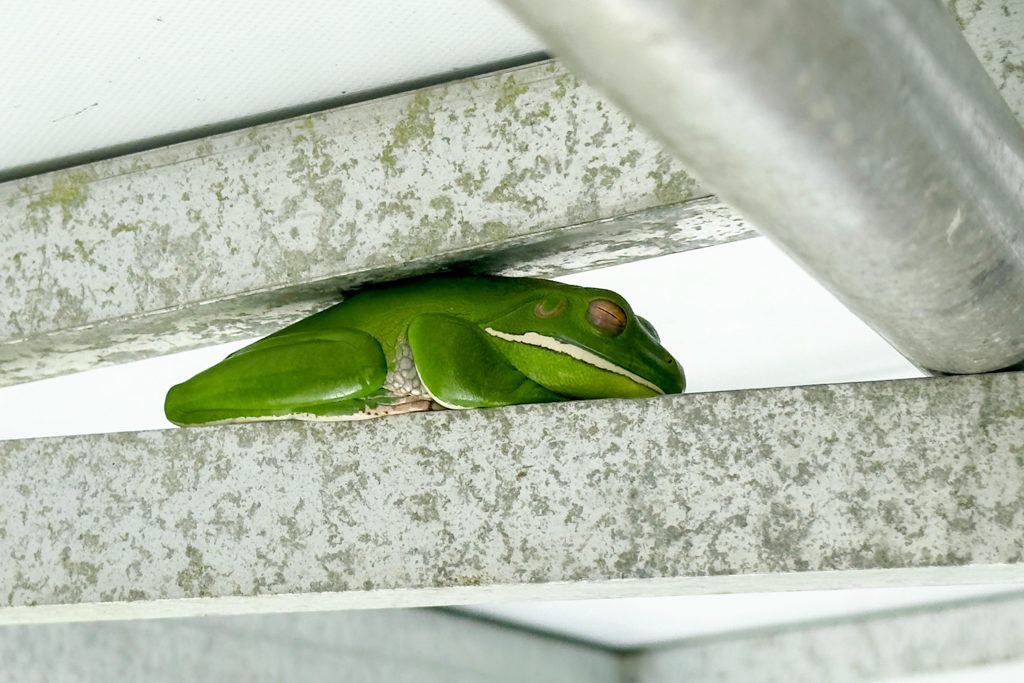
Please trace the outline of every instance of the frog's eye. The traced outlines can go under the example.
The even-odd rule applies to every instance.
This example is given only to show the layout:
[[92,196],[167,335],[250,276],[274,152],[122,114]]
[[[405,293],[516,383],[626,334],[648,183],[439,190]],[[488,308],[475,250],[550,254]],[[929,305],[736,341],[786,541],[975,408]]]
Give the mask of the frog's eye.
[[587,312],[587,319],[601,333],[610,336],[615,336],[619,334],[625,329],[627,322],[627,316],[624,310],[614,302],[599,299],[591,302]]
[[564,299],[553,305],[546,300],[538,302],[534,309],[534,313],[536,317],[544,319],[552,318],[558,315],[564,311],[566,307],[566,303]]

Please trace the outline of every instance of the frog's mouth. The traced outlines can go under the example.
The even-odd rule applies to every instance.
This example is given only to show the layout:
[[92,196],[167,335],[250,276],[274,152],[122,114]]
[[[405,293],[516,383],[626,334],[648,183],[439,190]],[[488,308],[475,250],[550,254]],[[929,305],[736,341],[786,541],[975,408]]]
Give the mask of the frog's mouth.
[[534,332],[529,332],[522,334],[512,334],[489,327],[484,329],[488,334],[505,341],[525,344],[564,354],[596,368],[617,374],[648,388],[660,395],[666,394],[663,390],[652,382],[587,350],[551,337]]

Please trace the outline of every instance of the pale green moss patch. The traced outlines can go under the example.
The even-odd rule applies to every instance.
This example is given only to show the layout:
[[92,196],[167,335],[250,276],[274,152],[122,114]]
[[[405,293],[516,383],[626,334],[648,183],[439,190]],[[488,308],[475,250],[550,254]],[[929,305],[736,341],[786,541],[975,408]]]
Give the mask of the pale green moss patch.
[[520,96],[528,92],[530,86],[518,82],[512,74],[501,81],[499,94],[494,106],[496,112],[501,112],[508,108],[512,108],[516,106],[516,102]]
[[37,215],[48,212],[51,208],[60,207],[64,224],[71,220],[74,208],[81,205],[88,196],[88,185],[97,178],[94,173],[82,171],[55,174],[50,191],[39,195],[30,202],[27,207],[30,214],[36,214],[36,220],[40,220]]
[[526,194],[520,190],[521,183],[528,177],[532,176],[532,169],[524,169],[518,172],[510,172],[506,174],[495,188],[485,197],[486,201],[496,203],[511,204],[529,212],[535,211],[545,207],[547,202],[541,197],[536,195],[532,196]]
[[189,561],[188,566],[177,575],[177,584],[185,594],[191,597],[205,597],[211,595],[214,580],[211,568],[204,564],[202,552],[190,544],[186,549],[186,556]]
[[[395,175],[398,171],[397,164],[398,160],[397,152],[408,147],[413,141],[423,139],[429,140],[435,136],[435,123],[431,106],[431,100],[426,91],[420,91],[412,98],[407,107],[405,116],[391,129],[391,140],[386,144],[379,157],[389,175]],[[441,97],[445,96],[442,91]]]
[[111,235],[115,236],[121,233],[128,233],[137,232],[139,229],[139,225],[134,223],[129,223],[119,222],[116,227],[111,230]]

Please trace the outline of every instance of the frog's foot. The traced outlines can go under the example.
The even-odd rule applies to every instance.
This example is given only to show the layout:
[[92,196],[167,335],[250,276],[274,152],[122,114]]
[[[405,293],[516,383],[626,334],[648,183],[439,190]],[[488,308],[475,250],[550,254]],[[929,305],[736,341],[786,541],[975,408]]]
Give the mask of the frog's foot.
[[441,405],[424,396],[412,395],[396,395],[388,393],[355,399],[349,399],[306,407],[276,419],[291,419],[303,421],[329,422],[354,421],[386,416],[445,409]]
[[382,403],[374,407],[367,407],[363,413],[357,419],[378,417],[418,412],[445,410],[444,406],[426,397],[418,395],[412,395],[403,397],[398,397],[394,403]]

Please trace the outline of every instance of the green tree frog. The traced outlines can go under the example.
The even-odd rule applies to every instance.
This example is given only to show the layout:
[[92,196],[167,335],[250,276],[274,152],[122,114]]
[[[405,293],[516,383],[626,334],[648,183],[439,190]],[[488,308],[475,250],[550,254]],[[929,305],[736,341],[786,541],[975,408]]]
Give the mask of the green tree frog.
[[433,276],[362,290],[341,303],[291,325],[229,355],[220,363],[169,389],[164,406],[167,417],[178,426],[289,419],[320,421],[343,421],[427,410],[472,408],[602,397],[644,397],[682,392],[685,384],[682,368],[661,345],[655,329],[614,292],[528,278]]

